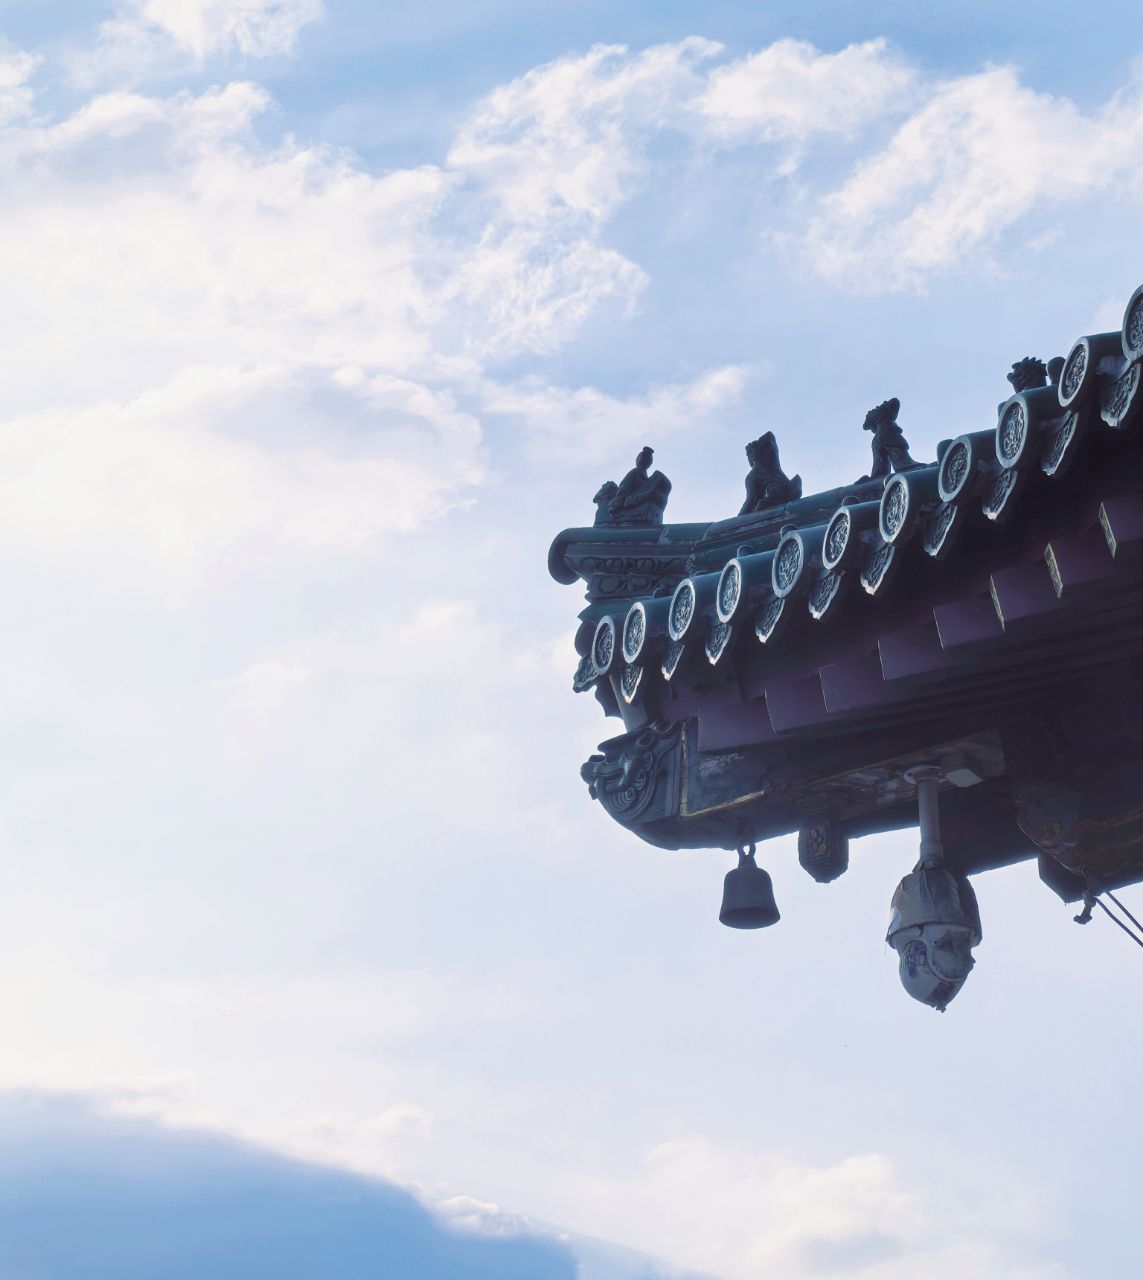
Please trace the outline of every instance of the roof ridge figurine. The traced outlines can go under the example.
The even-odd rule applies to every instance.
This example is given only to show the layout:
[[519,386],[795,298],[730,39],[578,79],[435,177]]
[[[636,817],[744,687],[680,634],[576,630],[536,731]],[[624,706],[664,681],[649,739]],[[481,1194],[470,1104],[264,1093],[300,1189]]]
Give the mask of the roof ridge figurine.
[[777,442],[773,432],[767,431],[757,439],[748,443],[745,448],[750,470],[745,480],[746,496],[740,515],[746,515],[783,505],[802,496],[802,481],[800,476],[788,477],[781,468]]
[[662,471],[649,472],[655,456],[653,449],[645,445],[636,457],[634,466],[617,485],[612,481],[606,481],[593,497],[596,507],[595,526],[621,526],[632,527],[661,525],[668,498],[672,487],[669,478]]
[[924,465],[911,458],[908,443],[897,421],[900,405],[899,398],[892,397],[867,412],[862,429],[873,432],[872,448],[873,464],[869,479],[883,479],[893,473],[917,468]]
[[1017,393],[1027,390],[1047,386],[1049,380],[1047,367],[1041,359],[1029,356],[1013,363],[1011,370],[1006,376],[1013,388],[1013,392]]

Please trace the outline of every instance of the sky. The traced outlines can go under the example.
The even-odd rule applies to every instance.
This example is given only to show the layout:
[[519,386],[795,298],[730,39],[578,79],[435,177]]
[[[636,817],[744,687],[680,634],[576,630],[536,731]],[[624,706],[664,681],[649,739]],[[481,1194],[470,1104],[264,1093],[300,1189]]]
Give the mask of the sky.
[[578,766],[619,725],[570,689],[578,592],[549,580],[546,549],[560,528],[591,522],[591,495],[649,443],[673,483],[668,520],[718,520],[740,507],[746,441],[771,428],[810,493],[868,470],[867,408],[894,395],[915,457],[933,457],[938,440],[991,425],[1012,360],[1064,353],[1078,335],[1114,327],[1143,272],[1143,36],[1127,3],[1059,4],[444,2],[394,6],[348,0],[2,0],[0,11],[0,278],[4,284],[0,433],[0,850],[0,1261],[11,1276],[305,1275],[338,1248],[338,1273],[445,1277],[940,1280],[1116,1280],[1137,1270],[1140,1119],[1135,1105],[1143,967],[1106,919],[1082,929],[1027,865],[976,878],[985,934],[972,980],[944,1017],[906,999],[884,940],[890,894],[917,854],[912,831],[857,842],[848,875],[824,889],[800,871],[791,839],[763,846],[784,919],[757,936],[717,926],[724,851],[655,851],[611,822],[585,793]]

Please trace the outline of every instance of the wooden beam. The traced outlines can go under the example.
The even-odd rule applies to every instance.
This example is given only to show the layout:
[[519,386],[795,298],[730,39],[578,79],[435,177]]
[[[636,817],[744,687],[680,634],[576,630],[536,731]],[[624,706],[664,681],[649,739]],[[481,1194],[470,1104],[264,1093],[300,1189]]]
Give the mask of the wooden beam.
[[1100,504],[1098,518],[1112,556],[1117,560],[1135,557],[1143,553],[1143,499],[1136,495],[1117,495],[1106,499]]
[[782,733],[821,723],[830,717],[823,696],[822,685],[818,675],[814,674],[796,679],[771,683],[767,688],[765,697],[770,720],[775,732]]
[[878,650],[884,679],[888,683],[906,681],[954,667],[958,664],[943,648],[935,621],[930,619],[920,625],[907,628],[882,636],[878,641]]
[[873,651],[853,658],[821,667],[818,673],[826,707],[831,714],[873,706],[883,702],[892,695],[885,683],[878,654]]
[[743,703],[736,703],[702,708],[697,716],[698,728],[697,746],[700,751],[724,749],[758,744],[774,740],[776,734],[771,722],[765,698]]
[[1062,606],[1052,583],[1047,564],[1041,561],[1033,564],[998,570],[990,576],[990,593],[993,605],[1005,633],[1033,622],[1043,621],[1043,617]]
[[943,648],[948,652],[994,641],[1003,635],[1003,628],[994,606],[989,596],[981,595],[951,603],[935,606],[932,611],[939,638]]
[[1051,540],[1045,549],[1044,558],[1054,590],[1060,599],[1067,597],[1069,603],[1085,589],[1115,573],[1115,564],[1106,538],[1101,528],[1092,528],[1081,534]]

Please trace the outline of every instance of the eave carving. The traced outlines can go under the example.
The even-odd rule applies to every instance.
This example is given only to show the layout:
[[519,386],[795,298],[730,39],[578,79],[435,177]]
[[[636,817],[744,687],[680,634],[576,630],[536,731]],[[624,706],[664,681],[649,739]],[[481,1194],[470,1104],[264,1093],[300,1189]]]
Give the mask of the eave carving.
[[624,598],[650,594],[657,590],[672,587],[685,575],[689,550],[674,554],[637,554],[585,555],[573,561],[577,570],[587,582],[589,597],[594,601]]
[[601,752],[591,756],[580,771],[592,797],[599,801],[612,818],[629,827],[677,816],[679,809],[679,788],[683,750],[683,722],[654,723],[601,744]]

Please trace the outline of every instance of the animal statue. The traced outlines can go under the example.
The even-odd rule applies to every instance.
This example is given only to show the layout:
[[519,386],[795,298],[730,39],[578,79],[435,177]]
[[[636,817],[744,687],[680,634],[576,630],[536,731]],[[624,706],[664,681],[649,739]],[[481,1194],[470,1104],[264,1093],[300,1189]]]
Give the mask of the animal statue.
[[894,397],[871,409],[864,420],[863,429],[873,432],[872,446],[873,464],[870,475],[871,479],[882,479],[894,473],[922,466],[910,456],[908,443],[897,421],[900,405],[899,400]]
[[739,515],[745,515],[782,505],[801,496],[802,492],[801,476],[788,477],[781,468],[777,441],[772,431],[767,431],[764,435],[746,445],[745,449],[750,469],[745,481],[746,498]]

